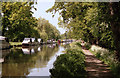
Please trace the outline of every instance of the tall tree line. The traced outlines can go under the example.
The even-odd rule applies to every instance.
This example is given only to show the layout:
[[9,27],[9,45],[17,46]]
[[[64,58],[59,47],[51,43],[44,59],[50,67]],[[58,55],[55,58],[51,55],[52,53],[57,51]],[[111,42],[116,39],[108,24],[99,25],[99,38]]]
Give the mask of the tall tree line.
[[119,39],[120,31],[120,2],[116,2],[112,3],[108,2],[104,3],[105,2],[98,3],[100,2],[55,2],[54,6],[47,10],[47,12],[52,12],[54,14],[58,11],[62,18],[58,20],[60,25],[61,26],[68,29],[69,35],[70,33],[72,37],[78,39],[80,38],[87,42],[91,43],[92,44],[96,44],[106,48],[113,49],[115,49],[117,54],[118,58],[120,58],[120,37]]
[[56,28],[56,27],[51,24],[50,24],[48,20],[44,20],[46,19],[40,17],[39,19],[38,17],[38,26],[35,28],[39,30],[38,31],[42,39],[46,41],[48,39],[56,39],[56,40],[60,38],[60,33]]
[[33,13],[31,9],[33,9],[37,10],[34,6],[35,2],[3,2],[2,5],[2,25],[1,27],[2,35],[8,37],[9,40],[12,41],[22,41],[25,37],[29,37],[42,38],[46,40],[48,39],[55,38],[59,38],[60,33],[59,32],[55,27],[46,20],[44,19],[45,20],[38,18],[40,19],[36,19],[36,18],[32,16]]
[[2,11],[3,15],[2,20],[2,35],[7,37],[13,41],[23,40],[24,37],[31,37],[35,36],[36,37],[40,35],[38,33],[37,30],[34,29],[35,26],[37,26],[36,18],[32,17],[33,12],[30,10],[35,7],[33,6],[34,2],[3,2],[2,5]]

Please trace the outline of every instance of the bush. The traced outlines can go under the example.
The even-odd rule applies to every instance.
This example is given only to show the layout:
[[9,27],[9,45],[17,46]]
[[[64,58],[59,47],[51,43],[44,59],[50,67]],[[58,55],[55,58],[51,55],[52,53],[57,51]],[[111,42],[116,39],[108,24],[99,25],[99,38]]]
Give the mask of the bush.
[[81,42],[77,42],[76,45],[80,47],[82,47]]
[[66,51],[68,52],[65,54],[63,54],[57,57],[57,59],[54,63],[54,66],[51,70],[50,68],[51,77],[54,78],[81,78],[79,77],[84,78],[85,76],[85,57],[83,53],[82,52],[82,51],[75,49],[67,49]]
[[89,50],[91,48],[91,44],[87,43],[84,44],[85,49]]
[[97,58],[100,58],[101,57],[101,53],[99,52],[97,52],[96,55]]

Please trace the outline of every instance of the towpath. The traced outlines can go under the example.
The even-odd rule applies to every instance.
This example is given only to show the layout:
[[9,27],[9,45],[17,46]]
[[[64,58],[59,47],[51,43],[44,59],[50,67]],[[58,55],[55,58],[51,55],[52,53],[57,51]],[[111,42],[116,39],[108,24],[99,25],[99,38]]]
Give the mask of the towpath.
[[104,65],[103,62],[99,60],[88,50],[82,49],[86,57],[86,62],[85,60],[87,74],[87,78],[114,78],[111,73],[109,67],[109,65],[108,67],[105,63]]

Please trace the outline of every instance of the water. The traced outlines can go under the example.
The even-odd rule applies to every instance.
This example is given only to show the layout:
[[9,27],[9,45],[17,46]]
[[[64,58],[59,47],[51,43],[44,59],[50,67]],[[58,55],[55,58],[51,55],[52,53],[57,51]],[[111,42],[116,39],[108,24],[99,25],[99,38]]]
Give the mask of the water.
[[2,50],[2,58],[3,62],[0,65],[3,68],[0,68],[1,77],[2,76],[26,76],[24,77],[29,76],[50,76],[50,74],[49,69],[53,68],[53,64],[57,57],[58,56],[62,54],[66,47],[65,48],[65,44],[64,46],[53,44],[51,45],[35,46],[27,48],[21,48],[23,47],[8,49],[10,50]]

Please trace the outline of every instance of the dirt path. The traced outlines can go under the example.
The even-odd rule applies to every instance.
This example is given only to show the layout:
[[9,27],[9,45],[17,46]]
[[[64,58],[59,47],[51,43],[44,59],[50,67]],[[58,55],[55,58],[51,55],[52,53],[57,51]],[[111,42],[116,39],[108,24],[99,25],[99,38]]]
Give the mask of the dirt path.
[[108,65],[102,63],[102,61],[98,60],[89,50],[85,50],[83,49],[84,54],[85,52],[86,60],[86,67],[87,75],[88,77],[86,78],[114,78],[111,73],[109,67],[110,66],[106,66]]

